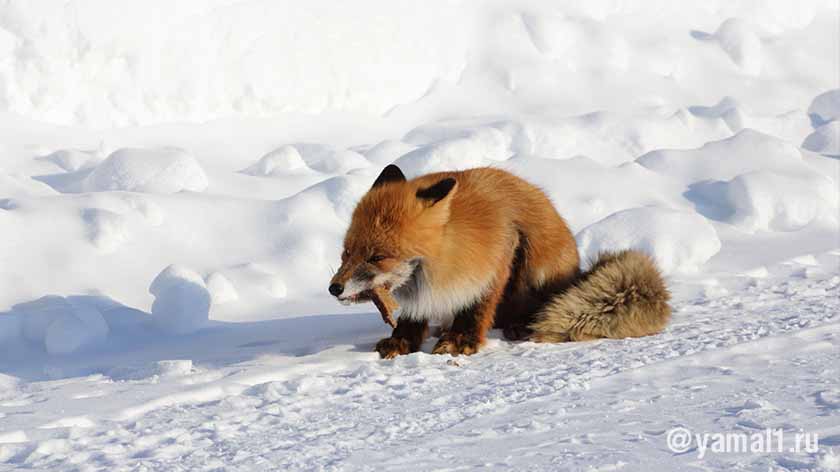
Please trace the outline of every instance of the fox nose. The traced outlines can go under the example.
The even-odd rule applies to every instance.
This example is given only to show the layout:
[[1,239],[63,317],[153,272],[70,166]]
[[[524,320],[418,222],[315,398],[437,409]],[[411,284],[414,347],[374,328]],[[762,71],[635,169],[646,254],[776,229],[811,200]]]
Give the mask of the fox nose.
[[344,290],[344,288],[342,284],[334,283],[329,286],[329,293],[336,297],[342,294]]

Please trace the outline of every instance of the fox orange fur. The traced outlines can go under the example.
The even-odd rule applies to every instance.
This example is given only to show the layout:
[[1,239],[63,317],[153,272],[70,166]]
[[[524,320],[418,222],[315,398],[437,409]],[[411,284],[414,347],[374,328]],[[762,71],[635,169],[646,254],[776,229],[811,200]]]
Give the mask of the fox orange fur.
[[506,337],[517,339],[528,337],[537,341],[568,341],[610,337],[642,336],[659,332],[670,318],[669,292],[651,258],[633,250],[602,255],[589,272],[582,274],[574,235],[541,189],[503,170],[488,168],[430,174],[407,180],[399,168],[389,164],[355,208],[345,239],[341,266],[331,281],[329,292],[344,303],[363,302],[363,291],[386,286],[402,308],[393,335],[378,342],[376,349],[384,359],[417,351],[426,337],[430,320],[445,329],[432,352],[469,355],[479,350],[492,326],[503,328]]

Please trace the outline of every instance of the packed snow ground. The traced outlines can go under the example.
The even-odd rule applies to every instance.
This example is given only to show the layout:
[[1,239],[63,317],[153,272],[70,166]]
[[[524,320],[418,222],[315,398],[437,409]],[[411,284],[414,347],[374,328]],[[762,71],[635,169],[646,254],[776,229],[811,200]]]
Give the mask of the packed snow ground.
[[[497,0],[404,5],[388,1],[291,3],[255,0],[148,2],[12,1],[0,5],[0,404],[0,469],[79,470],[448,469],[490,466],[523,470],[839,470],[840,451],[840,39],[837,2],[581,2],[580,6]],[[384,165],[395,161],[408,175],[488,165],[509,170],[543,187],[576,233],[582,255],[632,246],[653,254],[674,291],[674,323],[661,335],[640,339],[554,345],[506,342],[496,333],[479,355],[453,358],[421,353],[381,362],[371,347],[390,332],[370,306],[341,307],[325,291],[352,208]],[[756,432],[770,428],[819,434],[818,450],[753,453],[672,452],[667,445],[668,431],[677,426],[699,433]]]

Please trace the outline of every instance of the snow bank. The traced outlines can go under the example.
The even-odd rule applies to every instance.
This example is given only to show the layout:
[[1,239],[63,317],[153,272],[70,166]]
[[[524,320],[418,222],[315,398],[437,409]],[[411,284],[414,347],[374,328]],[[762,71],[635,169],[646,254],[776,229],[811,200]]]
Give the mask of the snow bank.
[[[695,106],[689,107],[689,111],[695,116],[708,120],[721,119],[734,134],[748,128],[789,141],[797,142],[812,131],[811,124],[807,116],[799,110],[794,110],[771,116],[763,116],[732,97],[728,96],[723,98],[716,104],[712,106]],[[721,136],[717,139],[729,136]]]
[[[474,130],[466,130],[460,129],[456,130],[465,135],[461,137],[452,137],[428,144],[406,154],[394,162],[408,175],[413,176],[433,172],[462,169],[484,166],[490,161],[502,161],[510,158],[513,153],[511,136],[493,127],[484,127]],[[416,135],[416,129],[413,137],[410,133],[406,141],[414,143],[421,141]]]
[[241,171],[242,173],[255,176],[276,176],[302,172],[309,170],[305,162],[295,146],[285,145],[265,155],[257,162],[251,166]]
[[192,360],[186,359],[179,359],[177,360],[163,360],[150,363],[146,362],[136,365],[118,365],[106,370],[105,373],[109,379],[118,381],[127,380],[132,380],[136,381],[141,380],[152,379],[156,380],[178,378],[186,376],[194,372]]
[[[0,6],[0,67],[0,110],[51,123],[114,126],[190,121],[199,122],[230,116],[268,116],[289,113],[320,113],[342,110],[376,117],[420,100],[450,85],[463,85],[465,94],[482,93],[487,102],[517,100],[528,106],[554,102],[578,108],[597,99],[594,109],[605,108],[619,97],[634,97],[648,104],[663,95],[673,97],[701,82],[709,91],[705,96],[719,96],[736,88],[761,98],[767,89],[777,90],[790,85],[773,74],[758,86],[743,87],[733,80],[703,81],[702,73],[711,61],[685,32],[700,27],[716,30],[715,39],[738,66],[724,69],[725,74],[760,73],[762,79],[793,55],[786,47],[788,37],[822,17],[827,2],[763,2],[760,9],[752,2],[713,1],[696,4],[663,1],[642,3],[603,1],[590,6],[577,3],[496,1],[445,2],[431,9],[424,3],[398,4],[385,0],[362,0],[346,6],[327,0],[314,0],[303,5],[267,0],[235,1],[132,2],[71,1],[66,8],[55,8],[47,2],[12,0]],[[806,60],[796,65],[827,86],[822,76],[832,65]],[[763,45],[756,37],[781,38]],[[598,94],[589,94],[588,84],[600,89]],[[488,104],[476,101],[468,106],[480,108]]]
[[[17,386],[19,382],[19,379],[2,373],[0,373],[0,398],[5,397],[5,393],[13,391]],[[0,347],[2,347],[2,343],[0,343]],[[0,418],[4,417],[0,414]],[[0,443],[3,442],[0,438]]]
[[[362,176],[348,175],[331,178],[310,187],[287,200],[288,218],[295,220],[302,220],[307,218],[306,214],[317,214],[324,215],[325,210],[337,216],[343,221],[348,221],[356,204],[369,189],[375,179],[376,175]],[[318,207],[323,207],[319,211]]]
[[365,150],[361,151],[364,156],[370,161],[378,165],[383,166],[392,163],[398,158],[416,149],[416,146],[404,142],[399,140],[385,140]]
[[170,265],[155,278],[149,288],[149,292],[156,297],[151,310],[154,322],[157,327],[167,333],[182,334],[193,332],[207,326],[211,301],[211,296],[203,279],[199,274],[185,267],[174,265]]
[[99,160],[94,153],[79,150],[69,149],[60,149],[38,159],[52,163],[61,169],[68,172],[74,172],[78,170],[96,165]]
[[802,148],[830,156],[840,157],[840,89],[835,89],[823,93],[814,98],[808,109],[814,131],[806,137],[802,144]]
[[125,148],[113,152],[107,159],[97,166],[84,182],[84,189],[91,192],[116,190],[155,193],[173,193],[185,190],[200,192],[207,188],[208,182],[205,173],[195,158],[182,149],[173,148],[145,149]]
[[840,120],[840,89],[835,89],[823,93],[814,98],[808,109],[808,113],[816,127],[828,122]]
[[[307,166],[317,171],[330,174],[342,174],[357,169],[369,167],[370,163],[360,154],[354,151],[342,149],[328,145],[316,143],[297,143],[290,146],[298,152],[298,153]],[[289,159],[294,160],[294,156]]]
[[211,292],[214,305],[230,304],[234,306],[251,303],[257,300],[276,302],[290,297],[297,298],[303,292],[316,292],[323,273],[328,273],[317,269],[325,262],[323,242],[318,237],[311,241],[303,239],[283,238],[288,246],[288,252],[284,251],[281,263],[253,262],[226,268],[223,276],[229,288],[222,285],[215,275],[222,275],[218,272],[208,279],[208,288]]
[[9,58],[0,62],[0,108],[44,121],[66,124],[123,125],[187,120],[202,121],[232,114],[259,115],[286,112],[318,113],[326,110],[343,109],[379,114],[422,96],[436,80],[455,80],[466,62],[472,23],[459,2],[446,2],[430,9],[426,4],[396,4],[387,0],[366,0],[350,5],[321,0],[298,4],[261,0],[244,2],[196,1],[172,2],[160,0],[139,3],[96,0],[89,2],[72,1],[63,9],[47,3],[15,0],[0,6],[0,57]]
[[222,274],[218,272],[214,272],[205,279],[206,286],[211,295],[213,305],[216,305],[231,302],[239,299],[238,293],[232,283]]
[[548,159],[515,157],[499,166],[543,188],[563,217],[574,230],[579,230],[616,212],[630,208],[646,206],[670,206],[675,200],[679,200],[682,189],[664,177],[632,162],[615,167],[605,166],[586,157],[578,157],[567,159]]
[[766,230],[773,231],[794,231],[802,228],[818,219],[837,224],[838,201],[840,197],[838,188],[829,178],[821,176],[809,176],[786,175],[768,171],[758,171],[740,175],[727,183],[723,193],[726,204],[731,208],[732,214],[728,221],[746,231]]
[[68,354],[100,345],[108,336],[109,328],[99,310],[95,307],[81,302],[76,299],[50,295],[33,301],[19,304],[12,307],[12,316],[19,318],[24,338],[29,342],[43,346],[49,354]]
[[835,120],[818,127],[814,132],[807,136],[802,144],[802,148],[830,156],[840,157],[840,121]]
[[98,208],[87,208],[82,211],[82,218],[87,225],[87,234],[92,244],[106,252],[113,252],[131,237],[131,232],[129,228],[129,218],[121,214],[107,210]]
[[814,173],[803,161],[801,154],[797,147],[780,139],[749,129],[745,129],[733,136],[719,141],[710,142],[695,150],[660,150],[649,152],[635,161],[641,165],[661,174],[667,175],[685,183],[689,183],[707,180],[729,180],[740,174],[760,170],[771,170],[783,173],[794,171],[806,173]]
[[752,75],[760,75],[762,64],[762,51],[761,42],[752,27],[742,19],[734,18],[729,18],[720,25],[714,36],[723,51],[727,53],[732,60],[736,64],[746,73]]
[[[33,196],[40,196],[55,195],[57,192],[51,187],[44,183],[24,175],[12,174],[4,174],[0,169],[0,194],[4,197]],[[3,207],[11,205],[8,201]]]
[[686,109],[663,106],[631,111],[601,111],[566,117],[536,115],[523,117],[521,121],[490,119],[452,120],[415,127],[402,140],[419,148],[400,157],[399,164],[419,172],[457,169],[480,165],[495,165],[515,155],[559,159],[584,156],[604,165],[613,166],[634,160],[646,152],[667,147],[689,148],[699,146],[709,141],[729,137],[733,133],[720,116],[698,116]]
[[696,150],[662,150],[649,153],[639,158],[638,163],[654,171],[673,178],[689,187],[685,196],[696,204],[698,211],[708,217],[732,224],[745,231],[793,231],[804,227],[817,219],[835,225],[838,205],[837,173],[830,160],[819,161],[815,157],[803,158],[803,153],[790,143],[750,129],[745,129],[731,138],[709,143]]
[[21,335],[21,325],[19,317],[11,315],[0,313],[0,348],[1,348],[17,340]]
[[664,274],[680,272],[695,272],[721,249],[721,243],[713,226],[704,218],[698,214],[657,207],[644,207],[625,210],[613,214],[587,227],[576,235],[581,256],[591,261],[602,251],[628,249],[640,249],[653,256]]

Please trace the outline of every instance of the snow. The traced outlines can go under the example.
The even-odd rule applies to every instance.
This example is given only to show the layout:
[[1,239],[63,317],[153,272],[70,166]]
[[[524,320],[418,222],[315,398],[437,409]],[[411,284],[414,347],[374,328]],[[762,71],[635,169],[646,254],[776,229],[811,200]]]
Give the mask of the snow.
[[[838,6],[833,0],[741,2],[613,1],[561,2],[496,0],[424,2],[207,0],[129,2],[13,0],[0,4],[0,280],[0,470],[325,470],[505,468],[523,470],[837,470],[840,265],[840,116]],[[384,166],[395,161],[409,175],[487,165],[517,173],[543,189],[570,225],[585,259],[605,249],[640,248],[658,260],[673,294],[674,321],[662,334],[646,338],[549,345],[506,341],[494,330],[486,347],[473,357],[431,356],[432,336],[421,352],[382,362],[371,349],[389,331],[371,305],[340,306],[326,292],[353,208]],[[758,431],[769,428],[820,433],[818,452],[676,454],[668,449],[665,436],[677,425],[699,433]]]
[[619,211],[585,228],[576,235],[579,251],[584,259],[595,260],[600,252],[628,249],[640,249],[653,256],[663,273],[667,275],[676,272],[695,272],[721,249],[721,243],[712,224],[700,215],[659,207],[644,207]]
[[654,171],[674,177],[688,184],[708,180],[727,180],[748,172],[760,170],[775,170],[786,173],[816,174],[802,160],[801,153],[796,145],[750,129],[746,129],[726,139],[708,142],[698,149],[686,150],[658,150],[642,155],[636,162]]
[[149,291],[155,298],[151,308],[151,312],[155,324],[163,331],[167,333],[183,334],[195,331],[203,327],[207,324],[211,302],[211,296],[203,279],[199,274],[185,267],[174,265],[170,265],[159,274],[151,283]]
[[[234,113],[250,116],[288,111],[316,112],[337,107],[382,114],[395,104],[420,98],[438,78],[455,78],[464,66],[469,28],[460,21],[464,12],[457,2],[448,2],[433,10],[417,5],[398,5],[382,0],[367,1],[360,6],[336,6],[333,2],[320,0],[295,9],[272,2],[188,1],[173,7],[169,2],[157,0],[144,6],[127,4],[71,2],[65,9],[55,9],[47,2],[14,1],[5,7],[0,26],[0,49],[15,59],[2,62],[0,100],[9,111],[62,125],[80,122],[98,125],[154,124],[162,117],[200,121]],[[316,22],[328,35],[310,28]],[[404,15],[410,22],[394,21]]]
[[61,169],[68,172],[76,172],[83,168],[96,165],[97,161],[97,157],[92,153],[79,150],[69,149],[60,149],[42,157],[40,159],[53,163]]
[[828,122],[840,120],[840,89],[833,89],[820,94],[813,99],[807,111],[815,127],[817,127]]
[[84,190],[90,192],[118,190],[151,193],[173,193],[185,190],[200,192],[206,189],[208,184],[206,175],[194,157],[183,150],[175,148],[149,149],[127,149],[116,150],[86,177],[83,186]]
[[207,289],[210,292],[213,304],[221,304],[238,300],[239,296],[234,286],[222,273],[214,272],[206,277],[205,281]]
[[816,128],[813,133],[807,136],[802,144],[802,148],[830,156],[840,156],[840,121],[834,120]]
[[254,176],[267,176],[282,175],[290,173],[294,171],[303,171],[308,170],[305,162],[295,146],[285,145],[265,155],[257,162],[251,166],[243,170],[242,173]]
[[719,42],[721,48],[747,75],[760,75],[762,64],[762,48],[760,39],[747,22],[737,18],[729,18],[720,25],[714,35],[715,39]]
[[828,224],[837,226],[838,204],[840,196],[836,183],[829,178],[822,176],[807,178],[779,174],[771,171],[757,171],[752,173],[742,174],[728,182],[721,189],[732,211],[729,221],[746,231],[764,230],[769,231],[794,231],[802,228],[819,218],[826,219]]
[[8,331],[5,336],[7,342],[14,340],[12,334],[20,328],[20,334],[26,341],[40,345],[50,354],[68,354],[100,344],[108,336],[109,328],[97,307],[88,305],[83,298],[48,295],[33,301],[15,305],[7,317],[15,321],[5,323]]

